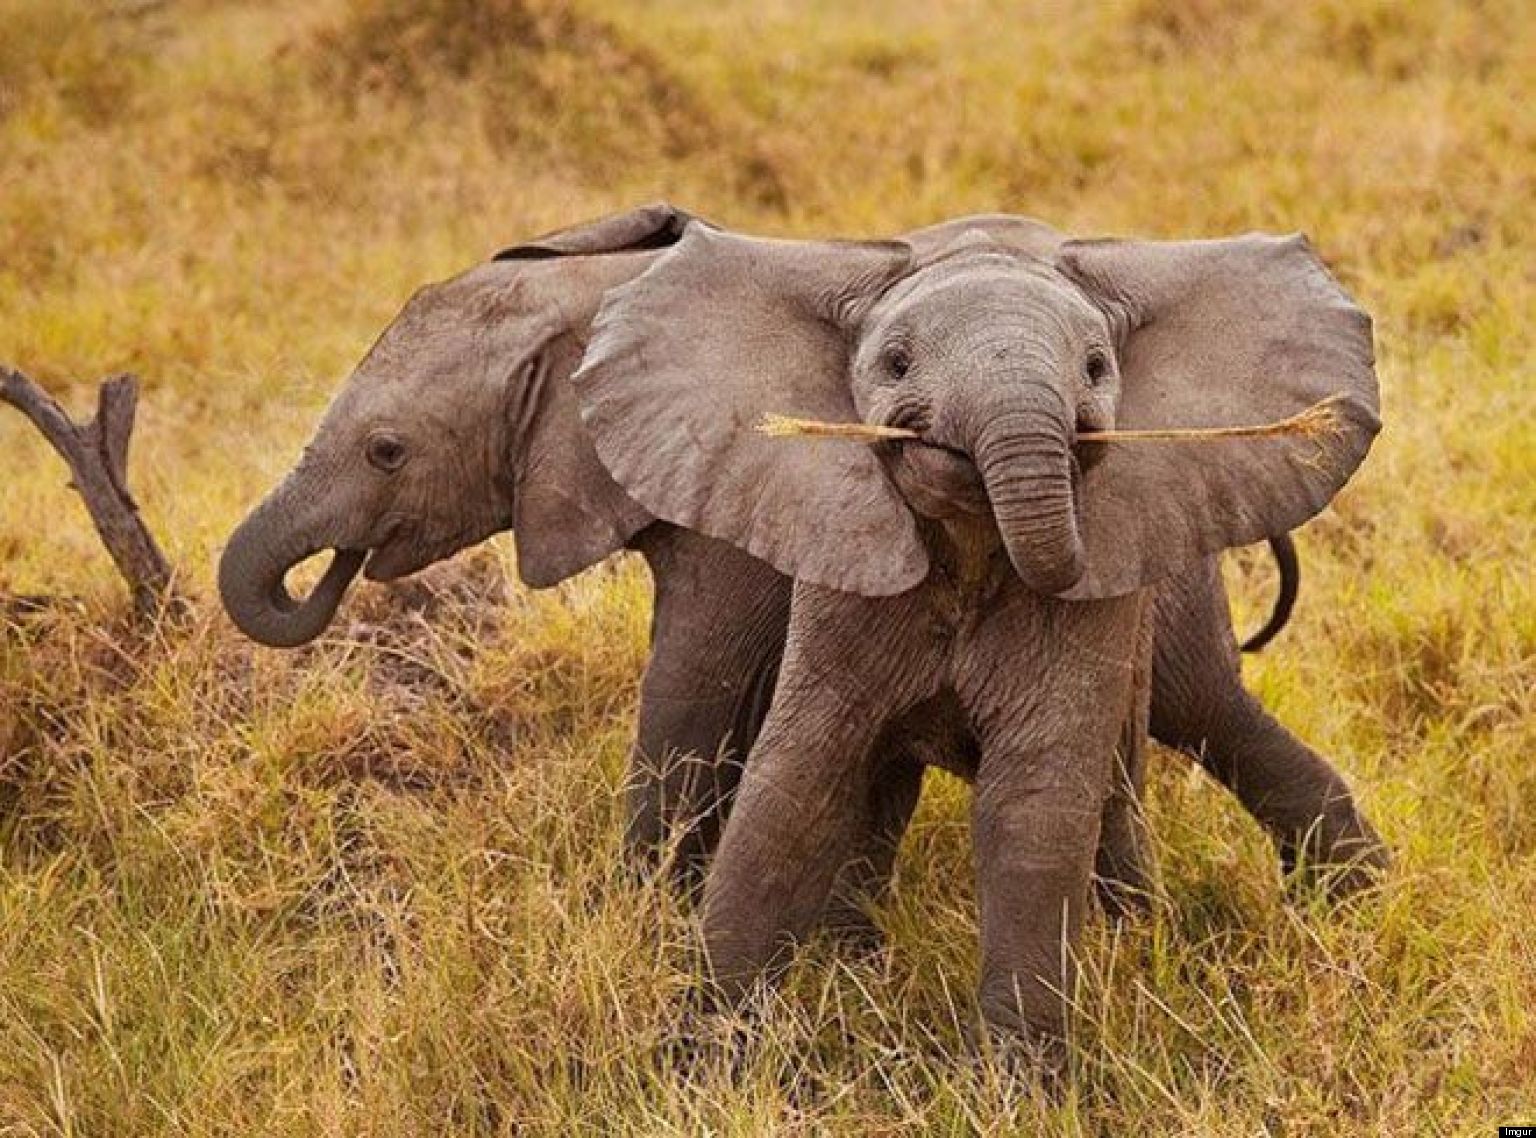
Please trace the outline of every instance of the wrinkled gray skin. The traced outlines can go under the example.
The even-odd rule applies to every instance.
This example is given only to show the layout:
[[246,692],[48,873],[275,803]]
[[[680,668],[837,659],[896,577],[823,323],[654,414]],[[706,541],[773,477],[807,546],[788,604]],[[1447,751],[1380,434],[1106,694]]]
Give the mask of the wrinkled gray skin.
[[[695,224],[643,274],[607,294],[575,384],[597,453],[623,487],[655,515],[735,544],[795,578],[786,646],[770,711],[755,742],[704,892],[704,935],[716,999],[739,1004],[822,915],[845,866],[866,856],[872,804],[906,783],[888,748],[944,764],[974,782],[973,830],[982,940],[981,1010],[990,1025],[1059,1057],[1077,938],[1094,870],[1133,886],[1145,877],[1145,852],[1134,801],[1149,714],[1179,743],[1229,741],[1225,720],[1255,720],[1238,684],[1226,620],[1209,616],[1220,593],[1210,554],[1287,530],[1321,510],[1363,458],[1378,427],[1370,325],[1299,238],[1173,243],[1068,242],[1038,224],[989,219],[967,235],[950,227],[897,242],[835,244],[753,240]],[[1111,446],[1076,442],[1084,430],[1268,422],[1337,396],[1339,429],[1316,439],[1274,438]],[[766,411],[914,427],[923,441],[879,446],[765,437],[750,428]],[[1294,826],[1297,792],[1318,771],[1307,761],[1262,802]],[[1349,808],[1349,852],[1380,858],[1373,835]],[[1340,801],[1311,783],[1308,819],[1334,818]],[[1172,577],[1170,622],[1158,624],[1154,584]],[[1155,659],[1170,704],[1151,712]],[[1203,697],[1225,691],[1231,707],[1214,711]],[[1273,734],[1254,738],[1267,765]]]
[[[624,547],[647,559],[656,585],[651,655],[643,681],[625,843],[636,865],[652,864],[669,841],[677,843],[671,868],[685,884],[696,880],[715,842],[745,754],[756,736],[772,695],[789,620],[790,580],[772,567],[724,542],[655,519],[613,484],[591,448],[567,383],[604,290],[639,273],[678,235],[684,217],[665,207],[649,207],[520,246],[495,262],[421,291],[387,329],[335,400],[297,467],[231,536],[220,566],[220,592],[231,617],[252,638],[275,647],[305,643],[326,629],[349,581],[362,564],[375,580],[401,576],[507,528],[516,529],[520,575],[532,586],[550,585]],[[1242,687],[1221,579],[1212,558],[1157,589],[1152,725],[1158,739],[1198,757],[1274,836],[1288,865],[1304,850],[1309,867],[1333,870],[1332,885],[1343,892],[1369,880],[1359,863],[1381,864],[1385,854],[1336,770],[1279,726]],[[875,746],[883,776],[857,804],[860,852],[845,867],[846,899],[831,919],[865,934],[870,930],[854,899],[883,883],[918,795],[924,763],[950,764],[973,743],[935,722],[891,726]],[[1123,833],[1106,841],[1102,873],[1109,880],[1137,887],[1144,877],[1133,816],[1126,810]],[[303,602],[288,597],[282,578],[299,561],[323,549],[341,550],[327,579]]]

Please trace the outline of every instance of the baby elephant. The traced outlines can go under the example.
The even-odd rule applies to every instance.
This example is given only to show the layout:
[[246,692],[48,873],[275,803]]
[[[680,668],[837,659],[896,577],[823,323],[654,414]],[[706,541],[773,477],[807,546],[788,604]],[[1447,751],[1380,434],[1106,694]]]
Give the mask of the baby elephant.
[[[917,241],[818,243],[751,239],[696,223],[642,275],[608,292],[575,383],[588,431],[608,471],[653,515],[737,545],[796,579],[780,679],[704,890],[704,936],[717,997],[739,1002],[818,917],[859,833],[859,808],[879,779],[877,738],[966,732],[975,740],[973,828],[982,942],[981,1008],[989,1024],[1058,1052],[1100,830],[1112,820],[1116,740],[1147,715],[1152,585],[1222,549],[1282,533],[1321,511],[1363,459],[1379,426],[1370,324],[1299,237],[1177,242],[1001,240],[986,231],[936,247]],[[1245,425],[1287,418],[1327,397],[1336,419],[1325,433],[1105,445],[1078,441],[1081,433],[1110,429]],[[766,412],[914,428],[922,441],[880,444],[764,436],[753,429]]]
[[[231,535],[218,572],[222,599],[235,624],[256,640],[275,647],[303,644],[325,631],[358,568],[377,580],[401,576],[507,528],[515,529],[519,572],[530,586],[552,585],[626,546],[645,556],[655,581],[652,650],[643,681],[630,784],[626,847],[635,864],[648,864],[677,835],[673,873],[691,887],[711,854],[746,752],[759,730],[783,652],[791,585],[778,570],[729,544],[656,519],[614,484],[592,449],[570,382],[604,291],[639,274],[680,237],[689,215],[670,206],[652,204],[523,243],[449,281],[423,288],[388,327],[343,387],[295,468]],[[1151,726],[1156,739],[1195,755],[1274,836],[1285,859],[1323,870],[1331,888],[1342,893],[1368,883],[1387,859],[1384,849],[1334,767],[1283,728],[1244,690],[1216,559],[1210,556],[1157,588]],[[918,794],[924,759],[952,751],[895,729],[877,745],[883,773],[863,809],[866,830],[847,878],[849,901],[835,919],[859,927],[858,896],[879,890]],[[976,228],[1043,256],[1062,241],[1050,228],[1018,217],[989,216],[946,223],[906,235],[912,246],[935,256]],[[1134,817],[1122,810],[1105,838],[1104,878],[1137,885]],[[311,595],[292,598],[283,582],[293,565],[326,547],[338,551],[334,566]]]

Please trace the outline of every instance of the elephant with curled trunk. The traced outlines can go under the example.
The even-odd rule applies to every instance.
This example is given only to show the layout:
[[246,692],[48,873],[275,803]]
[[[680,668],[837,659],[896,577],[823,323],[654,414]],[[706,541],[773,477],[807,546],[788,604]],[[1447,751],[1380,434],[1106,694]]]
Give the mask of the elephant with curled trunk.
[[[649,864],[675,839],[674,873],[692,883],[713,846],[744,755],[753,742],[772,693],[789,621],[790,581],[771,565],[725,542],[658,520],[613,482],[593,451],[569,383],[604,291],[636,276],[677,240],[688,217],[669,207],[654,205],[510,248],[500,259],[418,293],[386,330],[336,398],[296,468],[243,522],[227,544],[219,570],[220,593],[234,623],[255,640],[274,647],[303,644],[324,631],[358,569],[379,581],[401,576],[507,528],[515,531],[519,573],[530,586],[549,586],[623,548],[638,550],[648,563],[656,585],[651,656],[644,676],[630,785],[626,847],[637,864]],[[1341,892],[1364,882],[1386,855],[1335,769],[1271,719],[1242,686],[1221,578],[1213,558],[1160,585],[1154,601],[1152,728],[1157,739],[1197,756],[1274,836],[1286,861],[1336,871],[1329,879]],[[941,758],[955,743],[895,733],[877,743],[886,775],[859,808],[865,833],[849,874],[851,894],[883,881],[918,793],[924,758]],[[1044,228],[995,217],[914,233],[913,243],[937,248],[976,226],[1033,241]],[[331,568],[307,599],[295,600],[282,583],[294,565],[327,548],[337,551]],[[1106,853],[1106,875],[1131,877]]]
[[[1076,943],[1096,863],[1134,852],[1133,812],[1116,761],[1135,754],[1152,696],[1155,587],[1225,548],[1283,533],[1321,511],[1362,461],[1379,426],[1370,324],[1299,237],[1173,242],[1068,241],[1042,226],[997,221],[901,241],[838,243],[756,240],[692,223],[672,250],[605,298],[575,385],[597,454],[625,490],[653,514],[732,544],[795,578],[786,644],[771,708],[757,736],[705,886],[702,921],[715,998],[738,1004],[824,912],[839,872],[862,853],[868,804],[889,783],[885,747],[910,737],[969,738],[946,757],[974,786],[972,821],[981,926],[981,1011],[990,1025],[1059,1057]],[[1328,432],[1130,445],[1079,442],[1079,435],[1111,429],[1249,425],[1287,418],[1327,398],[1337,418]],[[867,446],[819,438],[768,438],[752,428],[767,412],[912,428],[920,439]]]

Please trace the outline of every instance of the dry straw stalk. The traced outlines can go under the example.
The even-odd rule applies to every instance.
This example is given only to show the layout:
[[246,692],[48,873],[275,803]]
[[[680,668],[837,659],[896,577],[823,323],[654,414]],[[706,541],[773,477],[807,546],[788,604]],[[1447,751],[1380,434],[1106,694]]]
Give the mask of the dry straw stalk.
[[[1345,396],[1335,395],[1321,400],[1293,416],[1267,424],[1222,427],[1110,430],[1079,433],[1077,441],[1103,444],[1131,442],[1192,440],[1201,441],[1235,438],[1278,437],[1314,438],[1336,433],[1343,427],[1339,407]],[[802,437],[838,439],[871,443],[891,439],[916,440],[922,435],[913,429],[861,423],[834,423],[767,413],[756,426],[757,432],[773,437]]]

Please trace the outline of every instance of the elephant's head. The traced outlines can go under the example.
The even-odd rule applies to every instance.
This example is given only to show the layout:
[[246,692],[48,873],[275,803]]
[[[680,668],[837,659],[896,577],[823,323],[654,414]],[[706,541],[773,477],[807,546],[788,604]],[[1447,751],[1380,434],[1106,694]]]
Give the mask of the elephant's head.
[[[802,580],[874,596],[901,592],[924,579],[929,565],[911,509],[924,510],[924,475],[974,463],[1009,556],[1021,578],[1039,592],[1077,599],[1126,593],[1168,574],[1201,555],[1291,529],[1321,509],[1362,460],[1378,427],[1370,325],[1301,239],[1259,236],[1172,243],[1068,240],[1024,219],[988,218],[922,231],[903,241],[837,244],[751,239],[692,223],[678,245],[606,298],[576,385],[589,431],[604,463],[631,495],[658,516],[737,544]],[[1287,416],[1339,394],[1340,430],[1323,438],[1265,437],[1105,446],[1076,440],[1087,429],[1254,424]],[[872,447],[815,439],[763,437],[752,427],[767,412],[915,427],[924,440]]]
[[[517,531],[519,573],[530,586],[550,585],[609,555],[652,518],[604,472],[581,428],[568,377],[580,359],[589,324],[605,289],[635,274],[680,233],[687,216],[667,206],[652,206],[559,232],[508,250],[492,262],[419,292],[384,332],[337,396],[294,470],[234,531],[219,565],[219,588],[225,608],[242,631],[263,644],[282,647],[303,644],[324,631],[356,572],[384,581],[408,574],[509,527]],[[303,600],[293,599],[283,581],[291,568],[326,548],[337,552],[321,583]]]

